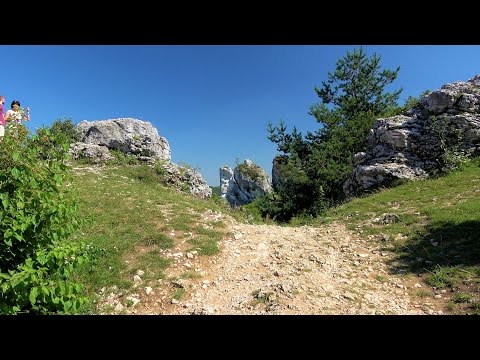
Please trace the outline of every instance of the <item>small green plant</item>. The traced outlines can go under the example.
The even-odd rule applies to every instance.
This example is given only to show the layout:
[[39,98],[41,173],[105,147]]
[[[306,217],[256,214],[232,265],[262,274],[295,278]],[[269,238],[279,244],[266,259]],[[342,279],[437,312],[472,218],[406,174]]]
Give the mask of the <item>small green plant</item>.
[[210,237],[203,235],[204,236],[200,235],[188,240],[188,242],[195,246],[195,248],[199,250],[198,251],[200,255],[213,255],[218,254],[220,250],[217,243],[219,239],[218,237]]
[[246,161],[242,163],[237,163],[236,166],[238,170],[242,175],[247,177],[251,179],[253,181],[257,181],[262,180],[262,168],[254,164],[250,165],[248,165]]
[[452,311],[454,311],[456,309],[457,305],[457,304],[452,301],[449,301],[446,306],[447,310]]
[[426,278],[426,282],[433,287],[442,288],[449,286],[451,286],[454,282],[454,278],[452,273],[452,269],[446,268],[438,268]]
[[108,165],[134,165],[139,163],[139,162],[138,158],[134,155],[125,153],[119,150],[114,149],[110,149],[112,150],[108,150],[113,157],[113,159],[108,161],[107,162]]
[[431,291],[427,290],[422,290],[424,289],[417,291],[416,294],[417,296],[422,298],[427,297],[433,296],[432,295]]
[[473,301],[472,299],[470,307],[471,307],[472,310],[474,310],[474,313],[478,315],[479,313],[480,315],[480,302],[476,301]]
[[140,136],[136,134],[132,136],[132,140],[136,141],[140,141]]
[[460,130],[456,128],[452,123],[448,123],[448,118],[432,116],[431,119],[431,127],[432,131],[438,139],[439,155],[439,164],[441,171],[445,172],[457,169],[460,164],[465,162],[467,158],[465,154],[460,150],[463,140],[463,136]]
[[452,298],[452,302],[453,301],[456,303],[466,303],[470,302],[473,298],[473,295],[469,293],[459,292],[455,294],[454,294]]
[[254,305],[263,304],[268,304],[271,300],[271,298],[273,294],[273,292],[265,292],[260,289],[258,289],[254,291],[253,290],[252,295],[255,300],[255,301]]
[[180,273],[180,278],[185,279],[198,279],[202,277],[201,275],[195,272],[185,272],[181,274]]
[[165,181],[167,174],[166,167],[165,169],[166,163],[166,161],[164,160],[159,160],[155,163],[154,168],[155,172],[159,177],[162,181]]
[[172,298],[176,300],[181,301],[185,294],[185,289],[183,288],[176,288],[174,293],[172,297]]
[[160,247],[162,249],[167,249],[172,247],[173,245],[173,241],[170,237],[163,233],[157,233],[146,236],[143,240],[143,243],[147,246],[151,246],[156,245]]

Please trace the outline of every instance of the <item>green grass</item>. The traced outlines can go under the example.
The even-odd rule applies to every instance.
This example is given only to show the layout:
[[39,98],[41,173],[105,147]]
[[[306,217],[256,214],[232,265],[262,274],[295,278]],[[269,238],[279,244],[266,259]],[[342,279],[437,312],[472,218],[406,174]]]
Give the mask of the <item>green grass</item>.
[[[172,263],[173,260],[162,257],[157,251],[153,250],[143,254],[138,257],[136,264],[138,268],[146,271],[142,279],[147,281],[150,280],[161,279],[165,278],[164,270]],[[134,272],[129,273],[133,276]]]
[[[394,249],[395,258],[390,262],[392,272],[401,268],[409,274],[420,274],[431,287],[453,289],[455,293],[469,294],[474,298],[480,297],[480,159],[476,158],[464,164],[460,169],[442,177],[421,181],[405,183],[395,188],[386,189],[348,202],[326,212],[325,216],[315,220],[314,224],[318,225],[335,221],[342,221],[352,230],[360,232],[362,236],[373,235],[375,239],[380,239],[385,233],[389,238],[383,245]],[[399,217],[399,221],[391,224],[383,224],[373,219],[381,219],[383,214],[394,213]],[[470,312],[478,313],[471,305],[468,309],[455,302],[454,311],[459,313]]]
[[210,186],[210,187],[212,190],[212,194],[214,194],[218,196],[220,196],[221,192],[220,191],[220,186]]
[[142,241],[142,243],[146,246],[151,246],[156,245],[162,249],[167,249],[172,247],[174,243],[173,239],[163,233],[155,233],[157,234],[147,235]]
[[468,293],[458,292],[460,293],[456,293],[452,298],[452,300],[456,303],[466,303],[470,302],[473,298],[472,294]]
[[[93,296],[102,287],[115,285],[128,291],[133,285],[133,276],[138,269],[145,271],[145,281],[163,278],[171,265],[170,261],[162,256],[161,250],[174,248],[186,240],[187,249],[197,250],[199,255],[213,255],[219,252],[218,242],[226,236],[224,222],[203,218],[202,214],[209,210],[227,213],[240,221],[252,223],[263,223],[252,205],[229,211],[228,205],[218,197],[207,200],[201,200],[161,185],[161,178],[151,169],[145,166],[103,167],[100,173],[84,172],[76,174],[73,185],[78,189],[81,213],[87,220],[74,237],[94,245],[98,250],[97,262],[84,267],[77,275]],[[316,219],[296,219],[296,225],[307,223],[318,226],[335,221],[344,222],[352,230],[364,237],[372,235],[371,241],[377,241],[379,249],[393,251],[394,258],[388,264],[393,274],[402,268],[407,276],[420,276],[424,283],[433,288],[448,290],[452,297],[445,309],[450,312],[480,314],[480,177],[480,159],[475,159],[463,165],[460,170],[439,178],[416,182],[407,182],[395,188],[386,189],[354,200],[327,211],[323,216]],[[398,221],[390,224],[382,224],[381,217],[391,213],[398,215]],[[412,293],[420,298],[424,294],[433,294],[431,288]],[[195,276],[184,272],[183,277]],[[383,282],[384,278],[380,276],[376,280]],[[173,298],[184,296],[172,294]]]
[[[164,186],[155,171],[144,166],[123,166],[98,168],[101,172],[77,171],[74,177],[74,184],[80,200],[79,209],[81,216],[86,220],[82,226],[74,235],[74,239],[85,241],[98,249],[100,254],[96,262],[92,265],[85,266],[78,271],[77,276],[92,297],[103,287],[117,286],[128,291],[133,285],[133,276],[138,269],[145,271],[143,279],[147,281],[164,278],[165,274],[171,264],[171,260],[164,258],[160,251],[178,246],[184,237],[180,233],[190,232],[193,236],[189,241],[192,248],[198,248],[199,255],[210,255],[219,252],[217,242],[224,238],[225,226],[221,221],[217,222],[203,219],[201,215],[207,211],[225,211],[222,202],[200,199]],[[82,167],[81,163],[75,163],[73,167]],[[204,226],[213,227],[205,230]],[[175,236],[170,234],[175,231]]]
[[181,274],[180,275],[179,277],[183,279],[197,279],[201,278],[201,275],[197,273],[188,271],[190,272],[185,272]]
[[172,296],[172,298],[179,301],[182,300],[185,295],[185,289],[181,288],[176,288]]
[[432,296],[432,292],[428,290],[425,290],[421,289],[423,290],[419,290],[416,292],[416,296],[420,297],[421,298],[430,297]]

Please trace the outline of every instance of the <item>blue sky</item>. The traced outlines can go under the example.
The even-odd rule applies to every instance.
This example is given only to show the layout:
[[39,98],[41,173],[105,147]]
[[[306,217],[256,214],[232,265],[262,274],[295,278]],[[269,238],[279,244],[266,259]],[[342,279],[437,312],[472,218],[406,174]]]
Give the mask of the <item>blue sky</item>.
[[[71,118],[75,122],[130,117],[151,122],[170,143],[173,162],[197,167],[210,186],[219,186],[219,167],[225,164],[235,167],[235,162],[249,158],[270,173],[272,160],[276,153],[276,146],[268,140],[267,124],[284,120],[290,131],[293,126],[304,132],[317,129],[316,120],[307,113],[311,105],[320,101],[313,89],[326,79],[329,71],[333,72],[338,59],[359,46],[305,45],[152,45],[145,46],[135,45],[108,46],[104,45],[50,45],[20,46],[2,45],[0,63],[0,93],[6,97],[5,111],[10,108],[11,101],[16,100],[31,108],[31,121],[27,124],[31,132],[43,125],[50,125],[57,119]],[[400,65],[400,74],[391,89],[403,88],[400,104],[410,95],[417,96],[427,89],[434,90],[446,83],[466,80],[480,72],[480,46],[401,45],[375,46],[364,45],[367,54],[381,54],[383,67],[393,69]]]

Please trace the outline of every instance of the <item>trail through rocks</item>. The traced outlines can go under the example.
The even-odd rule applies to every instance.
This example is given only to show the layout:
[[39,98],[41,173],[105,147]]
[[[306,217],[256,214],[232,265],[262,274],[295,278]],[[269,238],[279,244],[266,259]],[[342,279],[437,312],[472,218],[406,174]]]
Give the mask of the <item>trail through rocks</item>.
[[175,314],[415,314],[436,313],[431,309],[411,302],[401,275],[391,273],[385,262],[391,254],[380,250],[377,240],[363,239],[350,231],[342,224],[336,223],[321,227],[284,227],[273,225],[251,225],[232,222],[230,231],[234,235],[221,243],[221,253],[204,263],[201,279],[190,279],[181,285],[187,290],[187,296],[166,309],[166,313]]

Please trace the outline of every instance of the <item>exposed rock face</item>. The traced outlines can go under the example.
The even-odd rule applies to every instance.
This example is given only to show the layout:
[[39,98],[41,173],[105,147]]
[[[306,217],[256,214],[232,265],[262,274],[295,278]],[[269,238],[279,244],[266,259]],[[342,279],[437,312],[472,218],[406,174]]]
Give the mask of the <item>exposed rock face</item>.
[[155,158],[155,159],[170,160],[171,156],[170,147],[166,139],[160,136],[156,128],[151,123],[131,118],[120,118],[114,119],[89,122],[85,120],[78,124],[77,127],[82,135],[82,143],[104,146],[127,153]]
[[158,160],[162,161],[161,166],[164,172],[163,181],[167,184],[184,191],[188,191],[196,197],[207,198],[211,196],[212,190],[197,170],[175,164],[170,161],[171,157],[170,146],[166,139],[158,135],[157,129],[149,122],[128,118],[115,119],[96,121],[83,121],[76,126],[82,136],[82,141],[70,145],[70,152],[73,159],[86,158],[97,164],[103,163],[114,158],[109,150],[117,150],[127,154],[134,155],[138,160],[147,162],[152,167]]
[[87,158],[91,159],[93,163],[97,164],[104,163],[109,160],[113,159],[113,157],[106,146],[95,145],[91,144],[87,144],[80,142],[71,144],[69,152],[73,159]]
[[233,182],[233,170],[227,165],[223,165],[225,166],[220,167],[220,193],[221,197],[225,197],[228,192],[228,188],[231,182],[232,184]]
[[209,198],[212,194],[212,190],[197,170],[179,165],[171,162],[166,162],[161,164],[165,172],[164,177],[165,183],[174,187],[180,190],[187,190],[193,195],[200,198]]
[[233,205],[245,204],[248,202],[248,198],[242,191],[238,186],[234,179],[234,172],[232,168],[226,165],[225,165],[220,168],[220,191],[221,197],[226,198],[229,203]]
[[480,150],[480,74],[465,82],[458,82],[444,85],[441,89],[423,97],[418,107],[408,110],[406,116],[397,116],[376,121],[367,138],[368,146],[366,153],[357,153],[353,158],[354,168],[351,178],[344,184],[344,190],[347,195],[352,195],[366,190],[373,189],[397,179],[404,179],[417,180],[424,179],[441,168],[442,164],[442,157],[446,149],[454,149],[460,154],[467,155],[478,154]]
[[272,188],[267,175],[265,171],[248,159],[246,159],[243,164],[238,165],[233,171],[229,166],[222,166],[220,169],[220,178],[221,196],[226,198],[229,203],[235,206],[249,203],[259,196],[263,195],[272,191]]

